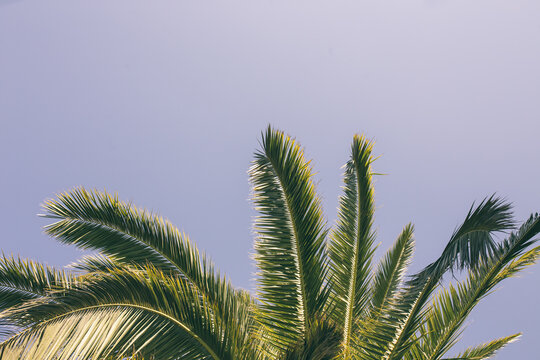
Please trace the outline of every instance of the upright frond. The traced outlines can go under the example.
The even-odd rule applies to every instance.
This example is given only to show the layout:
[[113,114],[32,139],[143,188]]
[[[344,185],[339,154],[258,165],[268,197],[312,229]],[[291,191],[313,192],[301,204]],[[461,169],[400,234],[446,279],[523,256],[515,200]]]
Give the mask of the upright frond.
[[251,182],[253,186],[253,200],[258,213],[254,227],[257,237],[255,244],[255,259],[260,271],[258,275],[258,292],[261,303],[261,310],[258,315],[260,322],[267,327],[270,341],[283,349],[293,346],[308,330],[309,324],[322,309],[325,299],[323,288],[325,275],[324,244],[325,229],[320,201],[315,192],[309,162],[305,160],[302,150],[294,140],[280,132],[269,127],[262,139],[262,150],[255,154],[255,159],[249,171]]
[[397,292],[405,274],[406,269],[410,262],[414,248],[413,227],[410,223],[403,230],[393,246],[387,253],[380,263],[375,274],[373,282],[372,305],[375,311],[383,308],[390,303],[392,298]]
[[372,228],[374,209],[374,203],[371,165],[373,161],[372,154],[373,144],[362,136],[356,135],[353,139],[350,159],[345,166],[344,183],[344,194],[340,197],[338,217],[338,222],[330,238],[329,249],[329,256],[331,260],[330,275],[331,286],[334,303],[334,318],[342,329],[344,349],[347,353],[352,334],[355,330],[356,321],[367,308],[370,293],[369,289],[371,273],[371,262],[374,249],[373,245],[374,235]]

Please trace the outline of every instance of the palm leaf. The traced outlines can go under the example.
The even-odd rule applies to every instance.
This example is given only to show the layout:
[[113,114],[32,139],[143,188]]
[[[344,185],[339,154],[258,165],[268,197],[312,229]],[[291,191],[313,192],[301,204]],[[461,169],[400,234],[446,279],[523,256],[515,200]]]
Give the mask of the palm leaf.
[[446,358],[443,360],[485,360],[490,358],[495,355],[497,351],[498,351],[510,343],[515,341],[519,338],[521,334],[516,334],[501,338],[485,343],[481,345],[469,348],[455,357],[451,358]]
[[324,224],[320,201],[316,195],[309,164],[304,158],[302,150],[294,140],[280,132],[269,127],[262,139],[262,150],[256,153],[254,162],[249,172],[253,188],[253,198],[256,210],[261,214],[256,218],[254,227],[257,237],[255,244],[255,260],[260,270],[258,278],[258,292],[261,303],[261,308],[258,314],[259,321],[267,328],[270,341],[279,348],[285,349],[295,344],[308,330],[309,324],[322,309],[325,301],[325,295],[322,291],[325,277],[324,242]]
[[506,231],[514,227],[510,205],[497,197],[492,196],[485,199],[476,206],[472,205],[464,221],[456,230],[451,237],[441,256],[434,262],[427,266],[423,270],[411,277],[402,296],[404,300],[401,306],[405,309],[409,306],[409,310],[403,310],[403,317],[395,320],[402,325],[396,330],[396,336],[390,345],[389,349],[384,358],[390,360],[400,359],[404,351],[412,346],[411,341],[415,339],[414,335],[422,324],[426,310],[425,306],[439,282],[447,271],[457,268],[467,267],[474,268],[495,249],[492,237],[494,233]]
[[30,260],[24,260],[19,258],[2,256],[0,259],[0,311],[1,311],[27,300],[37,298],[45,295],[47,290],[55,287],[59,287],[67,286],[72,280],[72,276],[65,272],[38,263]]
[[100,191],[90,191],[80,188],[58,195],[58,200],[49,200],[43,206],[46,211],[45,217],[59,220],[46,227],[46,232],[65,244],[72,244],[84,249],[97,250],[102,254],[88,257],[75,267],[88,270],[98,270],[123,264],[139,267],[143,267],[149,264],[161,270],[181,275],[207,296],[208,300],[217,307],[221,317],[227,322],[232,315],[228,311],[229,306],[237,306],[235,298],[245,296],[238,294],[228,281],[216,272],[213,265],[204,254],[200,254],[196,246],[190,242],[189,238],[165,219],[121,201],[115,196]]
[[[249,305],[230,311],[236,322],[225,323],[205,296],[182,277],[171,277],[154,268],[147,268],[143,271],[117,269],[106,273],[97,273],[87,278],[85,282],[66,290],[51,293],[45,300],[34,300],[11,310],[8,315],[24,321],[28,329],[1,344],[1,349],[20,350],[25,354],[36,352],[45,356],[39,358],[70,359],[76,357],[91,357],[96,358],[115,354],[119,360],[135,348],[137,352],[154,355],[159,358],[214,359],[233,359],[249,353],[250,316],[246,311]],[[52,331],[59,331],[58,336],[47,336]],[[249,297],[244,297],[243,301],[250,302]],[[162,346],[166,354],[160,354]],[[164,341],[170,345],[164,347]]]
[[387,306],[397,292],[405,274],[406,269],[410,262],[414,249],[413,226],[410,224],[405,227],[393,246],[387,253],[380,263],[375,274],[373,281],[372,308],[376,309],[381,309]]
[[527,251],[525,250],[535,242],[534,236],[540,232],[540,217],[533,216],[516,232],[511,234],[509,238],[495,248],[491,257],[484,260],[477,267],[470,270],[468,279],[455,287],[450,285],[448,290],[441,292],[436,298],[432,307],[428,313],[426,324],[423,330],[423,351],[428,355],[427,359],[432,360],[439,359],[457,340],[461,326],[476,304],[503,280],[513,276],[518,272],[535,263],[540,255],[540,246]]
[[371,164],[373,160],[371,153],[373,145],[363,137],[356,135],[353,140],[351,157],[345,167],[344,184],[344,193],[341,197],[337,225],[330,238],[329,249],[329,256],[331,260],[330,276],[334,302],[334,319],[342,327],[344,349],[347,353],[352,333],[356,332],[356,320],[365,310],[369,300],[370,291],[371,263],[374,250],[373,244],[374,236],[372,229],[374,207]]
[[464,221],[454,232],[440,257],[433,263],[429,265],[413,277],[412,281],[418,281],[422,282],[429,278],[439,281],[448,270],[474,267],[494,250],[495,244],[492,236],[496,233],[509,231],[515,227],[511,211],[511,205],[498,197],[493,195],[480,202],[479,206],[472,205]]

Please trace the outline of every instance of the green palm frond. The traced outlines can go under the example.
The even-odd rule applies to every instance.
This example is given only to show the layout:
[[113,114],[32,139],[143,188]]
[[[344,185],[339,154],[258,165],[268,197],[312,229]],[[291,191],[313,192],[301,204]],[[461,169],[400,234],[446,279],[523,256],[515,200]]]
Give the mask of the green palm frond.
[[294,140],[280,132],[269,127],[262,139],[262,150],[255,154],[255,159],[249,172],[253,188],[253,200],[260,215],[256,218],[254,227],[257,235],[255,246],[255,259],[260,271],[258,278],[258,290],[261,306],[258,316],[260,321],[268,330],[269,339],[283,349],[293,346],[308,330],[310,321],[323,309],[325,298],[324,283],[325,275],[324,242],[325,232],[320,200],[316,195],[309,163],[305,160],[302,150]]
[[521,335],[520,333],[501,338],[473,347],[467,349],[455,357],[451,358],[446,358],[443,360],[485,360],[490,358],[495,355],[497,351],[498,351],[510,343],[516,341]]
[[498,197],[493,195],[481,201],[476,207],[472,205],[463,223],[455,230],[450,239],[441,256],[434,262],[413,277],[412,281],[425,281],[427,277],[439,281],[448,270],[456,269],[463,269],[466,267],[474,267],[494,250],[495,244],[493,237],[494,233],[505,232],[511,230],[515,227],[515,223],[512,218],[511,205]]
[[204,255],[200,255],[195,245],[191,243],[188,237],[166,220],[156,215],[119,200],[117,195],[113,195],[95,190],[91,191],[81,188],[76,188],[68,192],[58,195],[56,200],[47,200],[43,206],[45,212],[44,216],[58,221],[45,227],[46,232],[63,243],[77,246],[83,249],[96,250],[119,261],[143,266],[149,263],[160,269],[180,273],[202,289],[205,288],[203,271],[211,265]]
[[104,271],[106,272],[112,270],[124,267],[136,266],[137,264],[122,261],[113,256],[108,256],[98,253],[99,254],[86,255],[80,259],[75,262],[68,265],[69,268],[87,273],[97,272]]
[[407,267],[410,263],[414,248],[414,240],[413,236],[414,228],[411,223],[405,227],[392,247],[381,261],[374,276],[373,283],[372,306],[375,310],[385,308],[390,302],[399,289],[399,286],[403,280],[405,273]]
[[371,153],[373,145],[363,137],[356,135],[353,140],[351,157],[345,167],[344,184],[344,193],[340,198],[339,217],[337,225],[330,238],[329,249],[329,256],[331,261],[330,274],[331,287],[334,304],[334,318],[342,330],[343,336],[344,351],[347,352],[352,333],[356,332],[356,321],[366,309],[370,298],[371,263],[374,250],[373,244],[374,234],[372,230],[374,207],[371,164],[373,160]]
[[[165,341],[179,346],[168,346],[166,351],[173,351],[170,355],[160,355],[157,358],[231,359],[248,352],[251,345],[248,340],[251,323],[249,314],[250,300],[248,295],[235,301],[247,303],[234,309],[229,307],[230,317],[225,321],[206,296],[181,277],[172,277],[154,268],[147,268],[143,271],[125,270],[120,269],[88,276],[84,282],[65,290],[50,293],[48,298],[28,302],[9,312],[8,316],[24,320],[27,329],[1,345],[6,349],[21,349],[25,352],[45,351],[51,359],[70,359],[76,357],[102,357],[108,354],[116,353],[118,359],[123,358],[134,347],[140,353],[155,355],[161,354],[160,345]],[[57,329],[67,329],[52,337],[43,337],[43,332],[48,332],[51,327]],[[101,317],[111,313],[112,318],[102,325]],[[122,346],[130,344],[126,347],[117,348],[116,341]],[[113,327],[111,321],[117,323]]]
[[2,256],[0,259],[0,311],[20,303],[26,300],[40,297],[46,294],[46,291],[52,288],[66,286],[72,281],[73,277],[65,271],[55,269],[49,266],[42,265],[33,261],[19,258]]
[[0,337],[5,337],[10,335],[17,330],[17,322],[8,321],[2,316],[2,312],[25,301],[38,298],[44,296],[48,290],[55,288],[68,287],[74,281],[74,277],[67,272],[55,269],[49,266],[45,266],[30,260],[26,260],[19,258],[2,256],[0,259]]
[[[97,191],[90,191],[80,188],[58,195],[58,199],[47,201],[43,206],[46,211],[45,217],[58,220],[54,223],[46,226],[46,232],[65,244],[72,244],[84,249],[96,250],[106,257],[95,256],[86,258],[78,267],[90,269],[95,266],[107,268],[113,262],[117,264],[130,264],[140,267],[149,264],[164,271],[179,274],[184,277],[208,297],[209,301],[218,306],[226,306],[229,299],[224,295],[235,292],[229,282],[215,271],[212,262],[193,245],[188,237],[166,220],[158,216],[119,200],[117,196]],[[224,307],[221,311],[223,317],[230,316]]]
[[284,360],[333,360],[340,353],[341,337],[340,333],[334,324],[328,321],[319,320],[311,325],[309,329],[304,339],[303,339],[291,349],[290,349],[279,359]]
[[[0,261],[0,358],[10,360],[35,359],[180,360],[486,360],[520,335],[513,335],[470,348],[453,358],[442,359],[459,340],[466,319],[479,301],[492,292],[500,282],[513,276],[540,259],[540,215],[534,214],[516,231],[509,203],[493,195],[471,206],[462,224],[455,229],[440,257],[407,280],[405,272],[414,251],[413,225],[406,225],[392,247],[373,269],[374,238],[373,143],[360,136],[353,137],[351,156],[345,167],[343,193],[339,200],[338,220],[333,230],[327,230],[320,201],[315,190],[311,166],[297,142],[282,132],[268,126],[249,172],[256,211],[254,257],[257,267],[257,298],[231,284],[181,231],[159,216],[119,200],[116,195],[77,188],[44,203],[45,216],[56,221],[46,227],[46,232],[63,243],[95,251],[70,265],[74,272],[65,272],[30,261],[4,256]],[[445,273],[463,271],[464,280],[442,286]],[[509,233],[504,241],[494,241],[497,233]]]
[[385,359],[391,360],[400,359],[404,350],[412,346],[411,341],[423,322],[423,318],[426,311],[426,305],[445,273],[455,268],[469,267],[474,268],[485,258],[494,251],[495,246],[492,237],[494,233],[506,231],[514,227],[510,205],[497,197],[492,196],[485,199],[477,206],[472,205],[463,223],[455,230],[441,256],[435,261],[413,276],[408,281],[402,297],[407,300],[402,303],[403,308],[410,306],[408,310],[404,311],[404,320],[397,320],[403,324],[396,333],[397,337],[393,341]]
[[539,216],[533,216],[516,232],[511,234],[508,239],[494,249],[491,256],[483,260],[474,268],[469,271],[469,276],[465,281],[454,286],[450,284],[449,289],[441,291],[435,299],[431,308],[428,312],[426,322],[422,329],[423,337],[422,345],[424,353],[428,355],[426,359],[433,360],[438,359],[454,345],[458,338],[461,326],[476,304],[493,289],[497,284],[536,262],[540,255],[540,247],[524,251],[538,239],[533,238],[540,232],[540,220]]

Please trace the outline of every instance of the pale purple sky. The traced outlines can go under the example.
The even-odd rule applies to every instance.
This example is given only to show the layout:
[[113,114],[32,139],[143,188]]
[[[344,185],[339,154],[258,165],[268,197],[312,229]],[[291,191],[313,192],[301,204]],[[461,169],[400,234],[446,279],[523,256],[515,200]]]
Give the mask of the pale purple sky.
[[[270,123],[297,137],[312,160],[330,225],[334,222],[341,183],[341,165],[346,161],[353,133],[361,132],[376,140],[376,171],[389,175],[376,178],[377,225],[383,250],[390,246],[402,227],[411,220],[416,226],[417,250],[413,270],[419,269],[437,257],[453,230],[464,217],[472,201],[496,192],[514,202],[517,220],[525,220],[531,212],[540,211],[540,140],[540,4],[539,0],[315,1],[179,1],[113,1],[109,0],[73,1],[0,0],[0,206],[1,250],[63,267],[83,254],[46,237],[40,228],[48,222],[36,216],[43,200],[78,185],[118,192],[123,199],[159,212],[186,232],[238,286],[253,289],[251,210],[247,171],[262,130]],[[523,330],[523,339],[501,352],[497,359],[537,359],[540,334],[540,264],[511,280],[473,311],[461,347]]]

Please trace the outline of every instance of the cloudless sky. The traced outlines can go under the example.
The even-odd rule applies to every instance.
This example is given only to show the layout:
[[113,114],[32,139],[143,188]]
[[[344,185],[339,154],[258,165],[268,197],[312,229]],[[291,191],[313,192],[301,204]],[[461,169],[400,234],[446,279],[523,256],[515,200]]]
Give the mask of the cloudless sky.
[[[411,220],[416,226],[417,251],[411,271],[420,269],[439,255],[456,225],[462,221],[471,203],[495,192],[513,202],[517,220],[522,221],[540,208],[540,20],[539,0],[390,0],[276,1],[264,0],[192,1],[182,0],[134,1],[0,0],[0,250],[61,267],[84,255],[79,250],[61,245],[41,233],[47,221],[37,217],[41,201],[78,185],[117,192],[121,198],[160,213],[181,228],[232,278],[233,284],[254,291],[251,219],[256,215],[251,206],[247,171],[262,130],[270,123],[296,137],[312,160],[329,224],[334,224],[342,171],[354,133],[363,133],[376,141],[376,171],[387,174],[376,179],[376,225],[382,250],[390,246],[402,227]],[[540,265],[535,265],[483,301],[472,314],[462,343],[457,349],[523,330],[524,336],[499,354],[498,359],[538,359],[537,343],[540,336]]]

